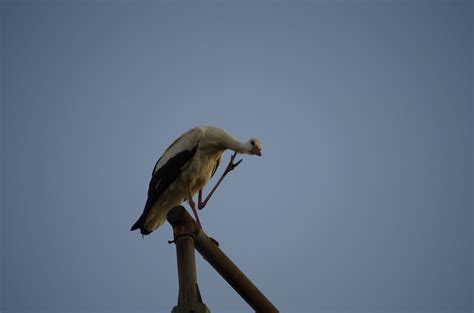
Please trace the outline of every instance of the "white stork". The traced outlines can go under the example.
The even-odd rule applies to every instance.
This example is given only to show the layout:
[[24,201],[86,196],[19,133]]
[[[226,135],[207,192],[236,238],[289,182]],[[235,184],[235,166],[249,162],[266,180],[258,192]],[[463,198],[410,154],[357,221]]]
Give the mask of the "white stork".
[[[210,126],[192,128],[183,134],[171,144],[157,162],[153,170],[148,192],[148,197],[142,214],[130,230],[140,229],[142,235],[147,235],[155,230],[166,221],[167,213],[174,207],[181,205],[186,199],[193,210],[199,228],[201,226],[193,196],[199,191],[198,208],[202,209],[227,173],[234,169],[241,162],[233,163],[237,153],[261,156],[262,145],[260,140],[253,138],[244,143],[234,139],[229,133],[222,129]],[[202,201],[202,190],[216,171],[223,154],[227,148],[235,152],[222,176],[204,201]]]

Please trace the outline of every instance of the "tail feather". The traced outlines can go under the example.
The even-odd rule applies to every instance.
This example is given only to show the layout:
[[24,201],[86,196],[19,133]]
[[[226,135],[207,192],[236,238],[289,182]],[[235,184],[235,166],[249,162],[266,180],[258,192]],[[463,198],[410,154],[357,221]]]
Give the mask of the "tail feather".
[[147,230],[146,230],[142,222],[142,215],[134,224],[130,230],[133,231],[140,229],[141,234],[144,235],[148,235],[152,232]]
[[130,230],[133,231],[137,230],[136,229],[140,228],[141,222],[141,216],[134,224]]

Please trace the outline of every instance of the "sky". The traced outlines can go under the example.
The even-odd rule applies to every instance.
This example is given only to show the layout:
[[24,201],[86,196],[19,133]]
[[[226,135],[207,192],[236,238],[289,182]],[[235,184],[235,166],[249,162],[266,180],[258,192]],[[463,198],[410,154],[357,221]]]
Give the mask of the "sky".
[[[169,312],[176,303],[178,291],[175,252],[170,225],[165,225],[146,238],[128,230],[142,212],[152,168],[166,147],[183,132],[197,125],[215,125],[226,129],[238,139],[260,138],[264,146],[262,158],[244,156],[242,164],[228,177],[200,215],[204,230],[219,241],[221,248],[282,312],[469,312],[474,310],[473,121],[473,1],[259,1],[255,2],[185,1],[39,1],[1,1],[1,89],[1,228],[0,312]],[[214,312],[250,312],[250,308],[204,260],[197,255],[198,281],[204,302]]]

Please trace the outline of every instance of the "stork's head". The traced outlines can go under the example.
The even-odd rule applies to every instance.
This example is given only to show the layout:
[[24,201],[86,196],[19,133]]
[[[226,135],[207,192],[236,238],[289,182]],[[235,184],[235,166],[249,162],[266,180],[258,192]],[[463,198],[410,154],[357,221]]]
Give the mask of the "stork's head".
[[260,140],[255,138],[251,138],[246,142],[247,152],[248,154],[253,155],[261,156],[262,155],[261,150],[262,152],[262,144]]

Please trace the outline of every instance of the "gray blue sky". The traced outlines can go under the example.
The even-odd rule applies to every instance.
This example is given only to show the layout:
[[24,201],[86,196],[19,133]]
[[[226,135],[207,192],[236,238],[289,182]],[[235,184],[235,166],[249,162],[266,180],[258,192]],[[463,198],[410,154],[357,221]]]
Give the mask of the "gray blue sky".
[[[204,228],[282,312],[468,312],[473,310],[473,223],[472,172],[473,120],[472,95],[473,49],[473,1],[419,1],[257,2],[167,2],[59,1],[17,2],[9,1],[0,3],[1,17],[1,206],[1,312],[169,312],[177,298],[175,249],[166,242],[172,235],[168,224],[144,240],[128,230],[142,210],[152,167],[165,148],[182,132],[196,125],[210,124],[223,127],[242,141],[256,136],[264,142],[263,158],[245,157],[241,166],[228,177],[201,215]],[[249,312],[247,305],[199,256],[198,279],[203,298],[213,312]]]

